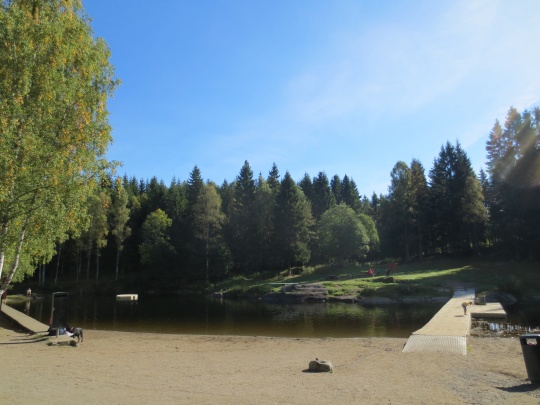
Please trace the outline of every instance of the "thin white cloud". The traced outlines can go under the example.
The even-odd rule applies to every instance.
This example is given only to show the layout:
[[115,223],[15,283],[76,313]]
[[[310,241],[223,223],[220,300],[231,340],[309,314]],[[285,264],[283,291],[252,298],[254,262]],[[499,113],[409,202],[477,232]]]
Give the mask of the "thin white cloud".
[[[505,115],[511,104],[520,110],[538,100],[540,91],[540,57],[530,43],[540,36],[540,24],[531,24],[540,9],[540,3],[518,4],[496,1],[466,1],[443,3],[447,8],[432,7],[438,13],[422,19],[418,25],[407,21],[374,21],[371,25],[361,24],[356,27],[340,27],[338,32],[327,35],[333,40],[320,49],[318,58],[313,58],[302,70],[295,72],[283,84],[283,98],[281,106],[240,123],[235,130],[212,138],[212,147],[202,153],[238,170],[246,158],[256,171],[266,172],[274,161],[283,172],[292,166],[287,163],[306,158],[302,154],[319,145],[325,137],[354,133],[358,139],[363,132],[372,137],[370,131],[362,131],[362,126],[373,126],[396,117],[402,120],[417,119],[436,103],[442,105],[429,120],[440,120],[451,114],[453,120],[463,120],[457,133],[455,128],[441,131],[452,143],[457,138],[466,149],[483,144],[495,119]],[[345,171],[362,173],[361,162],[338,162],[329,154],[324,162],[311,161],[306,169],[317,167],[317,172],[325,167],[339,174],[338,163],[354,168]],[[402,150],[389,153],[390,159],[400,154],[398,160],[408,161],[415,152]],[[384,183],[380,178],[366,181],[368,187],[380,189]],[[434,134],[423,133],[421,128],[414,135],[417,141]],[[352,122],[358,126],[356,131],[347,126]],[[383,169],[389,173],[393,162]],[[350,143],[347,148],[363,148]],[[423,163],[429,170],[430,158]],[[341,126],[347,129],[340,134],[338,130]]]
[[[348,35],[342,34],[338,43],[331,44],[332,51],[322,51],[320,65],[311,65],[291,80],[287,87],[289,115],[306,125],[320,125],[326,122],[342,119],[352,114],[360,114],[366,117],[379,117],[387,111],[405,115],[413,113],[439,98],[467,95],[467,80],[476,80],[484,83],[493,78],[493,71],[502,77],[513,74],[509,69],[516,69],[516,74],[523,72],[530,77],[531,67],[517,65],[527,59],[537,71],[538,57],[532,55],[527,38],[537,38],[540,31],[540,26],[520,26],[521,21],[506,21],[508,8],[516,7],[512,4],[490,1],[463,1],[450,3],[451,7],[442,14],[432,16],[425,25],[414,27],[404,21],[400,24],[383,24],[376,22],[374,26],[350,31]],[[540,85],[540,74],[538,80],[521,86],[532,85],[534,94]],[[523,7],[520,14],[527,13],[527,9]]]

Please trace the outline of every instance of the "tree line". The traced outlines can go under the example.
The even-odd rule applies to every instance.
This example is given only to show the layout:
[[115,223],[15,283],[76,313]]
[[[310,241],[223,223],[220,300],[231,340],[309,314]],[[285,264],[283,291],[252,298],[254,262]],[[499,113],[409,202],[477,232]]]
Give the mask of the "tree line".
[[125,177],[105,180],[88,201],[91,221],[87,230],[78,237],[63,243],[59,250],[65,256],[56,264],[66,271],[77,272],[75,278],[98,279],[101,269],[117,278],[132,273],[159,278],[173,278],[186,285],[194,283],[213,283],[234,275],[271,274],[311,264],[350,262],[398,258],[404,261],[419,260],[432,254],[469,255],[497,253],[510,258],[538,259],[540,207],[539,188],[540,109],[520,112],[510,107],[504,127],[495,122],[486,146],[488,168],[476,175],[469,159],[459,142],[443,144],[428,173],[416,158],[410,164],[400,161],[392,168],[388,194],[361,196],[353,178],[335,175],[330,179],[323,171],[312,177],[308,174],[296,182],[287,171],[282,177],[275,163],[266,175],[255,176],[247,160],[234,181],[217,184],[203,179],[200,169],[196,165],[185,182],[174,179],[169,186],[155,178],[146,181]]
[[266,176],[255,176],[246,160],[234,181],[220,184],[204,180],[198,167],[194,167],[186,181],[173,180],[168,186],[156,178],[149,180],[114,176],[115,163],[104,159],[111,137],[106,103],[118,84],[105,40],[95,37],[80,0],[5,0],[0,5],[0,233],[0,295],[13,282],[35,274],[37,280],[79,282],[112,278],[124,281],[134,277],[177,285],[207,285],[231,276],[292,271],[307,264],[353,262],[391,258],[416,261],[433,254],[457,255],[495,253],[505,257],[537,259],[539,250],[540,192],[540,109],[520,112],[511,107],[503,124],[495,122],[486,145],[487,167],[477,175],[459,142],[443,144],[427,175],[420,161],[397,162],[390,173],[388,194],[361,196],[353,179],[346,176],[328,178],[324,172],[294,180],[288,172],[281,176],[275,163]]

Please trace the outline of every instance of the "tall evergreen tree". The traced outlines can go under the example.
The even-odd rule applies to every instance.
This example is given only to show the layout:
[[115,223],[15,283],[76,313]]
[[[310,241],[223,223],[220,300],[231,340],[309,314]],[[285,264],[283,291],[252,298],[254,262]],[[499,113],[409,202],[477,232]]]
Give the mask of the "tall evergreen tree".
[[[479,207],[478,201],[472,202],[469,198],[476,198],[481,199],[480,206],[483,202],[480,188],[476,188],[474,193],[467,187],[473,185],[476,177],[466,154],[457,142],[455,147],[448,142],[441,149],[439,158],[435,160],[434,165],[429,174],[430,180],[429,188],[432,235],[437,241],[442,252],[463,252],[471,249],[474,243],[469,230],[469,226],[472,216],[476,215],[476,221],[482,222],[485,217],[478,209],[475,213],[467,211],[473,207]],[[467,223],[464,218],[469,218]],[[476,191],[480,191],[479,195]]]
[[222,210],[228,219],[232,210],[234,206],[234,183],[229,183],[226,179],[218,189],[220,194],[222,202]]
[[164,207],[163,209],[172,222],[170,229],[170,233],[171,243],[175,248],[176,253],[175,262],[170,265],[178,271],[189,266],[189,248],[188,250],[189,241],[192,236],[191,221],[191,213],[188,198],[188,182],[181,182],[175,178],[173,178],[165,197]]
[[168,192],[168,188],[162,180],[158,180],[154,175],[146,184],[145,188],[144,197],[141,201],[143,210],[146,215],[159,209],[164,209],[166,205],[167,196]]
[[309,174],[305,173],[303,177],[298,184],[298,185],[306,197],[310,202],[312,202],[314,198],[314,193],[313,182]]
[[229,234],[232,239],[230,245],[235,260],[241,271],[247,274],[256,271],[258,244],[255,236],[256,232],[256,226],[253,213],[255,198],[255,182],[253,177],[253,173],[247,160],[245,161],[234,183],[234,197],[233,206],[230,212],[230,217],[229,224],[230,230]]
[[343,200],[342,191],[342,183],[340,178],[337,174],[332,177],[332,178],[330,182],[330,186],[336,202],[336,204],[340,204]]
[[175,178],[173,178],[164,199],[163,207],[168,216],[174,221],[182,219],[186,217],[188,210],[188,184],[180,182]]
[[318,176],[313,179],[313,196],[311,202],[313,215],[315,220],[320,219],[323,213],[336,205],[335,198],[331,190],[328,178],[324,172],[319,172]]
[[424,168],[420,161],[414,158],[410,165],[411,173],[412,201],[411,211],[412,219],[412,224],[416,229],[416,241],[417,253],[416,253],[418,260],[422,259],[424,252],[424,241],[427,235],[428,197],[428,187]]
[[265,270],[271,267],[275,260],[272,256],[271,247],[273,242],[274,232],[274,224],[275,200],[279,187],[275,188],[276,192],[271,188],[270,183],[266,181],[260,175],[256,184],[255,199],[253,207],[253,218],[255,222],[255,235],[258,244],[257,261],[257,267],[259,271]]
[[341,193],[342,201],[350,207],[356,212],[359,213],[360,203],[360,196],[355,183],[353,179],[349,179],[349,178],[346,174],[342,180],[341,187]]
[[370,215],[376,223],[379,219],[380,199],[380,198],[374,191],[370,200]]
[[370,216],[372,218],[373,214],[370,200],[368,199],[366,195],[363,195],[360,200],[359,213],[365,214]]
[[540,147],[539,126],[540,110],[536,107],[532,113],[527,111],[521,114],[512,106],[507,113],[504,128],[496,121],[490,135],[486,146],[488,157],[487,165],[490,176],[490,196],[489,200],[493,233],[496,240],[500,240],[505,248],[514,252],[515,257],[520,258],[525,254],[529,257],[533,257],[535,253],[537,244],[540,240],[538,215],[540,211],[539,202],[540,154]]
[[290,268],[296,264],[304,264],[309,261],[311,254],[309,247],[313,223],[310,204],[302,191],[296,184],[287,171],[281,183],[281,188],[276,200],[276,209],[275,220],[276,231],[275,240],[277,249],[276,249],[281,265]]
[[188,205],[189,207],[193,207],[197,202],[201,191],[204,186],[204,182],[202,177],[201,172],[198,166],[194,166],[193,170],[191,171],[190,176],[187,183],[188,185],[187,193]]
[[280,178],[279,171],[275,163],[274,162],[271,169],[269,172],[267,179],[268,184],[273,193],[277,193],[279,190],[280,182]]
[[389,196],[388,196],[392,228],[399,242],[400,254],[406,261],[410,261],[411,253],[412,231],[414,194],[413,194],[411,170],[405,162],[399,161],[394,167],[391,173],[391,183],[389,187]]

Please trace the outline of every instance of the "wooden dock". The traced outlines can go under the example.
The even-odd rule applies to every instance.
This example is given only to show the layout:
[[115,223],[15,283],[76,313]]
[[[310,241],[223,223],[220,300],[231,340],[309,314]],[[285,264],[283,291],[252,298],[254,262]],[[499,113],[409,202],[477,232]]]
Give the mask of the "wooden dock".
[[469,306],[466,316],[461,305],[464,301],[470,301],[474,302],[475,294],[475,290],[458,289],[454,292],[454,296],[444,305],[426,325],[412,334],[404,347],[403,352],[437,352],[454,353],[466,355],[467,338],[470,334],[471,322],[471,317],[505,317],[506,314],[500,303],[491,303],[484,305],[475,305]]

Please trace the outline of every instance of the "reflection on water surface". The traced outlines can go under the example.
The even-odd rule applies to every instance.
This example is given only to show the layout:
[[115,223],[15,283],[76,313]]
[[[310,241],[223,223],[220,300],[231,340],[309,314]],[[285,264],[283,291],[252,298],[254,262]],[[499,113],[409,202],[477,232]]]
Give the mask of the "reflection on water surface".
[[[187,296],[139,296],[139,301],[126,302],[116,301],[114,297],[102,297],[80,296],[71,294],[69,301],[70,306],[69,319],[70,324],[88,329],[183,334],[235,335],[287,337],[408,337],[411,333],[424,325],[441,307],[443,303],[400,304],[375,307],[366,307],[355,304],[341,303],[273,304],[240,300],[217,300],[212,298]],[[32,300],[28,308],[23,304],[14,308],[25,312],[45,324],[49,323],[51,303],[49,299]]]

